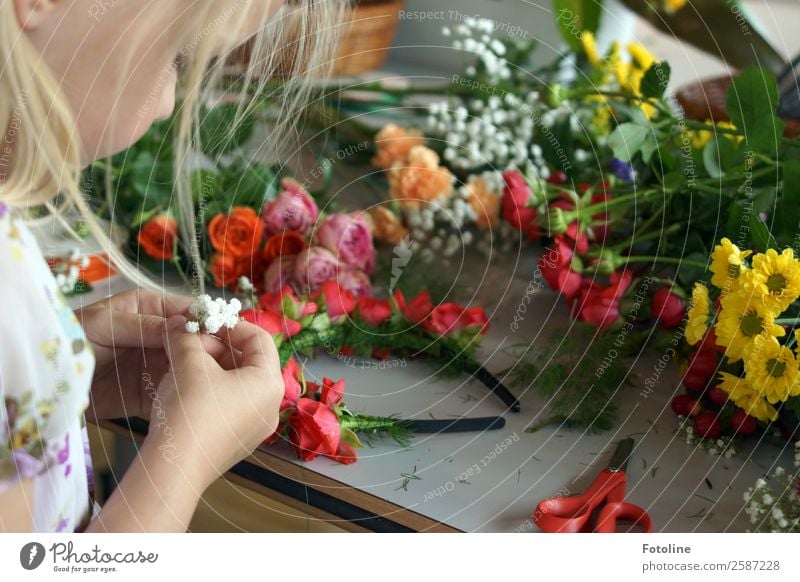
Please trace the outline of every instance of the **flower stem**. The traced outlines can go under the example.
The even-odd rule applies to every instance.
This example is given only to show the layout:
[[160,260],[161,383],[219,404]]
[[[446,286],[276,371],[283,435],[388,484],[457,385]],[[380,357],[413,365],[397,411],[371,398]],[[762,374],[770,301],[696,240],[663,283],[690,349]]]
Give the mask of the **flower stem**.
[[626,263],[631,263],[635,262],[648,263],[646,262],[694,266],[699,268],[706,269],[707,265],[703,263],[689,259],[659,256],[628,256],[621,259]]

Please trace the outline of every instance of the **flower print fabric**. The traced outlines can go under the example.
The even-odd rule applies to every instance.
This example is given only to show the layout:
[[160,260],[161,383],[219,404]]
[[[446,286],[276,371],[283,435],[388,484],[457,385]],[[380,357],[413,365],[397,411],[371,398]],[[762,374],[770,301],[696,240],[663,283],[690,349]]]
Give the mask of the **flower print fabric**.
[[21,479],[34,479],[35,500],[31,512],[34,532],[82,531],[90,519],[92,505],[90,488],[91,462],[88,453],[88,439],[84,419],[94,367],[94,355],[77,319],[59,290],[34,236],[12,211],[0,202],[0,377],[0,493],[18,484]]

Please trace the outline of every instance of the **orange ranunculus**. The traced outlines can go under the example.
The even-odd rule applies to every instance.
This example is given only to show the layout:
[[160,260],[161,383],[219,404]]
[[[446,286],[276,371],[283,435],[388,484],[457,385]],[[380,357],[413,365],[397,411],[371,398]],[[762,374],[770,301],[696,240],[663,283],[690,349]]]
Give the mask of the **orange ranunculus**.
[[476,222],[479,229],[484,230],[496,228],[498,226],[501,200],[501,193],[492,190],[484,177],[476,176],[471,178],[465,186],[468,195],[467,200],[477,215]]
[[174,245],[178,235],[178,230],[176,221],[170,217],[162,214],[151,219],[144,224],[138,233],[137,240],[140,245],[148,256],[156,259],[169,260],[173,258],[174,250]]
[[307,246],[305,238],[296,232],[290,231],[284,231],[271,236],[266,243],[263,252],[263,258],[268,263],[278,257],[296,255],[303,251]]
[[209,270],[213,277],[215,286],[220,288],[224,288],[236,283],[240,274],[240,269],[235,258],[231,255],[227,253],[216,253],[210,258],[209,265]]
[[216,251],[229,255],[233,259],[239,259],[251,256],[259,250],[264,230],[264,225],[254,210],[248,207],[234,207],[231,213],[227,215],[219,214],[213,217],[208,226],[209,240]]
[[387,169],[391,168],[395,162],[404,162],[410,150],[415,146],[424,145],[425,141],[421,134],[418,130],[407,130],[391,123],[386,126],[375,136],[376,154],[372,160],[373,165],[378,168]]
[[395,162],[389,173],[390,196],[402,206],[409,208],[417,208],[424,204],[428,204],[440,198],[448,198],[452,193],[453,176],[448,169],[439,165],[439,157],[434,151],[424,146],[415,146],[409,151],[407,162]]

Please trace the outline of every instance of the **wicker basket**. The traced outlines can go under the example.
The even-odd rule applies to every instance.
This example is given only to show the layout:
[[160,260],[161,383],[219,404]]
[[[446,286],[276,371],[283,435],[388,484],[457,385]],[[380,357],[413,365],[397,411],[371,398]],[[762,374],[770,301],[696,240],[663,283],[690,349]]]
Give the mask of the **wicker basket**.
[[[684,86],[676,92],[676,98],[688,119],[699,121],[710,120],[714,122],[729,121],[729,118],[725,111],[726,97],[732,79],[728,76],[721,76]],[[800,123],[796,120],[784,120],[785,124],[784,136],[789,137],[797,137],[800,133]]]
[[[360,0],[348,11],[349,22],[344,26],[330,72],[334,76],[353,76],[380,68],[386,57],[397,28],[399,14],[405,3],[404,0]],[[227,73],[232,76],[237,76],[247,67],[251,57],[252,44],[248,42],[234,50],[226,59]],[[293,68],[298,42],[290,42],[284,47],[279,57],[279,63],[272,74],[284,78]]]
[[337,76],[353,76],[380,68],[387,56],[389,48],[396,32],[400,12],[405,4],[404,0],[363,0],[358,2],[351,13],[349,25],[341,40],[333,66],[333,74]]

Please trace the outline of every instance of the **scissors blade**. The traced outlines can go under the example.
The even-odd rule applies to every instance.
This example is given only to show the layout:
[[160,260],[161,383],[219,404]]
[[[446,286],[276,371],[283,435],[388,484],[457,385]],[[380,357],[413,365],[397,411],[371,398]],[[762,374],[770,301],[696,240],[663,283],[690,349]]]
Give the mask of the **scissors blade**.
[[633,450],[634,442],[634,438],[626,438],[619,442],[608,464],[608,469],[613,472],[624,471],[626,470],[629,460]]

